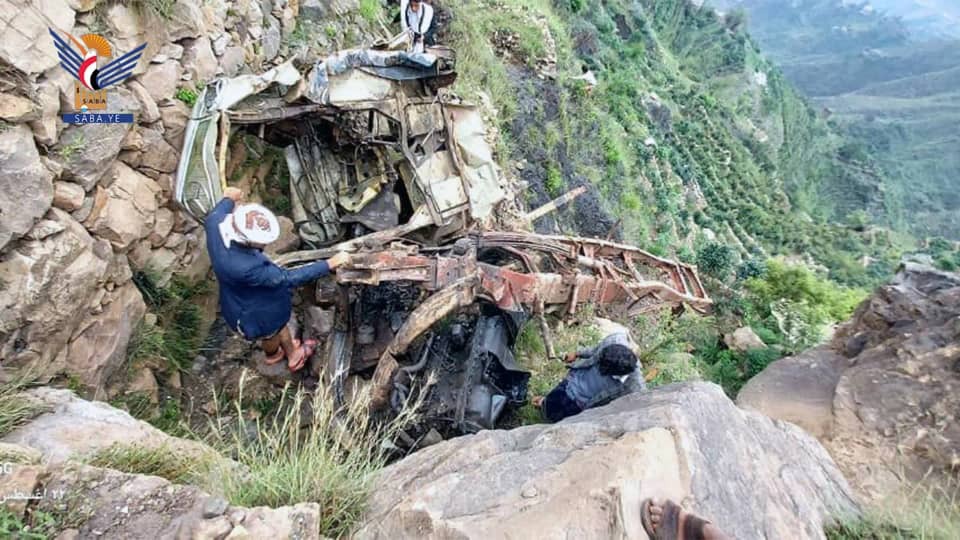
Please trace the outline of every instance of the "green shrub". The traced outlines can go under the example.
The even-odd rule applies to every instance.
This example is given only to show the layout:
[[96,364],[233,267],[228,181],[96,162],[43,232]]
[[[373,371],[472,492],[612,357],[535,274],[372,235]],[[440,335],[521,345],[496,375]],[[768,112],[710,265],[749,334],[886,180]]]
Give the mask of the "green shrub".
[[550,196],[555,197],[562,194],[564,183],[562,175],[558,167],[551,163],[546,169],[545,188]]
[[697,252],[697,265],[700,270],[718,279],[723,280],[728,276],[732,268],[734,257],[734,253],[733,249],[726,245],[718,242],[709,242],[700,248]]
[[187,88],[182,87],[177,90],[175,94],[175,98],[181,101],[192,108],[197,101],[198,95],[194,90]]
[[359,0],[359,12],[362,17],[369,22],[373,23],[377,21],[381,12],[382,6],[379,0]]
[[747,280],[745,287],[760,304],[769,304],[778,300],[786,300],[809,307],[811,322],[819,324],[844,320],[849,317],[866,294],[863,290],[843,287],[825,278],[818,277],[813,271],[804,266],[792,266],[777,260],[770,260],[767,265],[767,269],[763,276]]
[[157,316],[157,324],[151,327],[142,322],[135,331],[127,351],[128,363],[135,364],[150,359],[162,359],[174,369],[185,369],[195,356],[203,337],[203,316],[196,300],[198,296],[206,294],[210,284],[203,281],[189,283],[179,278],[175,278],[165,287],[158,287],[155,273],[147,271],[134,273],[133,280],[141,292],[147,305]]
[[26,517],[21,517],[5,507],[0,507],[0,538],[7,538],[17,540],[47,540],[54,537],[58,534],[60,527],[56,518],[52,514],[35,509],[28,509]]

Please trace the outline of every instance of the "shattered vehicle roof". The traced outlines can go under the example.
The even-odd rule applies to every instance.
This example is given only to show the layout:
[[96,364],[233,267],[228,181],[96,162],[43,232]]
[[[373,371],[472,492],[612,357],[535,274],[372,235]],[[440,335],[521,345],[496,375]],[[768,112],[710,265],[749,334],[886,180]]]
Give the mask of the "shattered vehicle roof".
[[246,75],[215,81],[206,87],[194,107],[185,134],[184,148],[177,174],[175,196],[181,206],[201,220],[222,195],[225,184],[226,143],[232,130],[247,125],[258,125],[284,137],[284,152],[291,178],[294,213],[301,237],[309,246],[320,247],[345,239],[343,222],[361,223],[375,231],[400,226],[399,215],[389,220],[392,204],[382,188],[389,183],[401,181],[413,213],[406,219],[411,231],[428,226],[458,230],[472,222],[489,220],[494,207],[505,195],[479,112],[474,107],[436,93],[438,88],[454,81],[453,57],[449,49],[433,48],[424,53],[362,49],[342,51],[316,62],[303,74],[290,61],[259,75]]

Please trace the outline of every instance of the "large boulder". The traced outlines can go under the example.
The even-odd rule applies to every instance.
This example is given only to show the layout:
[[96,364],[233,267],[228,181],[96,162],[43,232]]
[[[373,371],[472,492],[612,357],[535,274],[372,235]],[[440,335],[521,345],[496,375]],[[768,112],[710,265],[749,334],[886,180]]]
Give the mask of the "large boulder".
[[194,486],[173,484],[159,477],[124,473],[113,470],[70,463],[56,466],[16,466],[21,485],[41,485],[46,494],[37,504],[37,509],[50,515],[67,516],[72,529],[57,538],[116,538],[123,539],[146,538],[162,540],[188,539],[199,540],[247,539],[280,540],[320,540],[321,508],[317,503],[304,503],[276,508],[261,507],[249,508],[232,506],[219,497],[211,496]]
[[63,211],[53,208],[47,215],[49,219],[62,226],[63,230],[37,240],[21,241],[16,248],[0,256],[0,280],[4,285],[0,290],[0,353],[5,369],[29,366],[33,374],[41,378],[47,378],[65,369],[65,346],[99,290],[98,284],[106,280],[112,257],[110,246],[106,241],[96,242],[83,227]]
[[134,445],[146,448],[163,448],[198,461],[223,459],[212,449],[201,443],[173,437],[145,422],[135,419],[127,413],[102,402],[90,401],[79,398],[70,390],[42,387],[26,391],[26,398],[35,402],[47,411],[6,435],[0,441],[31,447],[41,452],[43,463],[60,464],[73,457],[82,457],[114,445]]
[[93,389],[102,388],[106,382],[124,363],[128,344],[133,333],[146,311],[146,306],[138,289],[132,282],[128,282],[121,287],[106,295],[103,302],[105,305],[100,313],[82,318],[69,343],[67,360],[69,372],[81,383]]
[[126,250],[133,242],[147,237],[153,230],[155,216],[158,206],[157,198],[160,192],[159,186],[151,179],[137,172],[121,162],[116,161],[107,173],[111,182],[109,188],[100,192],[101,203],[97,204],[85,223],[92,233],[107,240],[119,251]]
[[189,40],[184,47],[184,54],[182,62],[185,72],[190,74],[191,80],[198,82],[209,82],[215,77],[218,66],[218,61],[213,51],[210,39],[204,36],[194,40]]
[[173,98],[176,90],[180,82],[183,69],[179,62],[173,60],[169,60],[165,62],[157,64],[150,64],[146,70],[137,80],[146,90],[152,99],[157,103],[162,103],[169,99]]
[[0,251],[13,240],[17,239],[31,229],[37,220],[45,214],[53,201],[53,174],[43,166],[30,129],[22,125],[0,131]]
[[960,319],[960,275],[940,271],[908,262],[890,284],[880,288],[858,308],[851,321],[839,329],[829,344],[773,363],[745,385],[738,397],[738,404],[798,424],[819,437],[861,496],[870,501],[894,495],[904,487],[902,481],[941,482],[956,489],[956,481],[950,479],[960,461]]
[[742,327],[724,336],[724,343],[732,350],[739,352],[745,352],[750,350],[766,348],[766,344],[761,339],[750,327]]
[[[125,138],[132,128],[132,124],[119,123],[115,124],[93,124],[71,125],[62,132],[58,143],[51,155],[64,169],[62,180],[70,180],[79,184],[88,192],[93,189],[109,169],[109,165],[118,156]],[[139,113],[140,104],[130,91],[124,88],[111,88],[108,97],[108,111],[122,113]]]
[[0,0],[0,27],[6,29],[0,41],[0,59],[22,71],[31,75],[43,72],[58,65],[59,61],[53,40],[48,31],[49,26],[71,32],[75,21],[75,13],[66,0],[46,0],[29,3],[34,9],[26,9],[22,3],[14,0]]
[[858,513],[846,481],[821,445],[797,427],[737,408],[715,384],[691,383],[668,386],[624,397],[607,406],[591,410],[554,425],[527,426],[509,431],[485,431],[429,447],[383,470],[369,507],[368,517],[357,538],[451,537],[462,538],[514,537],[519,538],[645,538],[639,516],[640,502],[648,496],[670,497],[701,513],[734,538],[823,538],[823,524],[833,519]]

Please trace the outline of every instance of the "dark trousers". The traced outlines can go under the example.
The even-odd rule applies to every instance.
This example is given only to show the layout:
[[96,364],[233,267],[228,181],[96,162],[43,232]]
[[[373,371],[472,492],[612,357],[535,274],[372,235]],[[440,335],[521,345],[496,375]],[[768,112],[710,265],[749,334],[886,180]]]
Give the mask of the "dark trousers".
[[542,404],[542,412],[544,416],[549,422],[554,423],[559,421],[567,417],[575,415],[582,412],[582,408],[573,400],[567,395],[566,388],[567,382],[565,379],[547,395]]

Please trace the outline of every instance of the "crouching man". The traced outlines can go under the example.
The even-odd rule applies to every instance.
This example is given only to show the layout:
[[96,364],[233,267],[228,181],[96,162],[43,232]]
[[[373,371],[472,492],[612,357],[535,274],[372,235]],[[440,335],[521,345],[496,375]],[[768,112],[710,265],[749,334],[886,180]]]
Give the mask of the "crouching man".
[[258,204],[236,205],[243,197],[242,190],[227,187],[223,198],[213,209],[205,220],[207,250],[219,285],[220,311],[229,327],[249,341],[260,340],[269,364],[274,364],[286,358],[289,370],[294,371],[301,369],[314,351],[317,344],[315,340],[307,340],[302,343],[293,337],[288,326],[292,313],[292,295],[295,288],[329,274],[335,268],[349,261],[349,254],[339,253],[327,261],[320,261],[291,270],[284,269],[274,263],[262,252],[263,248],[279,237],[280,229],[276,216],[268,209]]
[[557,422],[567,417],[575,415],[587,409],[604,405],[626,394],[639,391],[645,388],[639,360],[630,347],[630,337],[625,333],[619,332],[607,336],[598,345],[568,354],[564,360],[567,364],[568,372],[564,379],[545,397],[534,397],[531,403],[540,408],[545,418],[551,422]]

